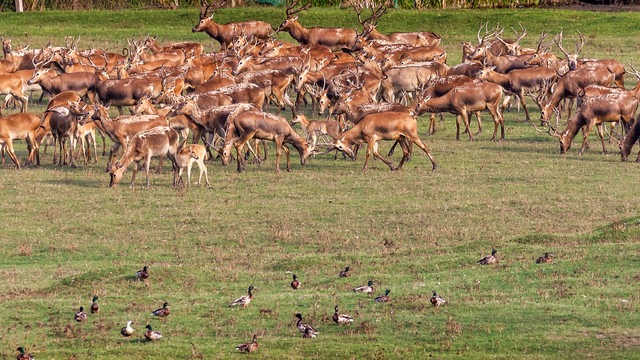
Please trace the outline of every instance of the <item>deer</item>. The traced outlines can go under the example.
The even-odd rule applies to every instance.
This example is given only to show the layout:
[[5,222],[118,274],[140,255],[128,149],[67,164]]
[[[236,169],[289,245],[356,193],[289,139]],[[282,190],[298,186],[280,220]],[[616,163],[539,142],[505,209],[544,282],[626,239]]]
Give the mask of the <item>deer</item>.
[[132,137],[131,142],[118,162],[109,172],[111,178],[109,187],[115,187],[121,179],[126,169],[131,162],[136,162],[136,166],[134,166],[131,182],[129,187],[133,189],[135,184],[135,177],[142,160],[145,160],[145,171],[147,183],[146,188],[151,187],[149,173],[150,161],[153,156],[167,157],[172,161],[174,170],[174,178],[173,185],[177,185],[177,167],[176,156],[180,149],[178,147],[178,136],[177,132],[170,128],[165,126],[160,126],[138,132]]
[[287,1],[287,6],[285,11],[287,19],[276,28],[276,32],[283,31],[287,32],[302,45],[314,44],[327,46],[333,51],[339,51],[343,48],[351,49],[356,40],[357,36],[357,32],[353,29],[341,28],[307,28],[301,25],[298,21],[298,17],[297,13],[301,12],[310,8],[313,4],[309,3],[296,9],[293,9],[299,4],[300,0],[292,1],[290,5],[288,0]]
[[280,173],[280,159],[282,152],[284,148],[287,158],[287,171],[291,172],[290,157],[289,149],[283,144],[292,144],[299,152],[301,165],[305,165],[307,158],[311,152],[311,148],[305,140],[293,130],[284,117],[259,111],[242,111],[230,115],[227,121],[228,125],[222,153],[222,159],[223,165],[229,164],[231,146],[236,147],[237,161],[237,171],[241,172],[245,170],[245,158],[241,155],[244,145],[253,138],[274,141],[276,144],[276,173]]
[[253,105],[257,108],[261,110],[263,109],[265,98],[265,91],[259,86],[254,84],[248,83],[243,83],[239,84],[236,84],[221,88],[216,91],[217,92],[227,95],[233,99],[233,103],[249,103]]
[[180,50],[183,50],[188,53],[191,53],[196,56],[204,52],[204,46],[199,43],[190,41],[186,42],[171,43],[163,46],[161,46],[156,42],[157,36],[152,36],[154,37],[147,36],[144,40],[142,44],[145,48],[148,48],[151,52],[155,54],[160,52]]
[[178,184],[183,181],[182,176],[185,167],[187,170],[188,186],[191,187],[191,169],[194,162],[197,163],[200,172],[198,182],[195,184],[200,185],[203,172],[205,176],[206,186],[209,186],[208,174],[207,173],[207,168],[204,162],[207,158],[207,153],[204,146],[195,144],[191,144],[181,148],[177,153],[176,157],[176,161],[178,169]]
[[147,97],[143,97],[138,103],[132,111],[132,115],[159,115],[166,116],[170,127],[178,132],[182,138],[188,138],[189,131],[193,132],[193,142],[197,143],[202,135],[203,131],[202,126],[196,123],[190,118],[183,115],[172,116],[168,115],[174,110],[173,107],[166,106],[159,108],[154,108],[151,98]]
[[[529,112],[526,105],[525,96],[525,90],[540,88],[546,84],[550,84],[556,81],[557,75],[555,71],[549,68],[539,67],[524,69],[519,69],[513,70],[505,74],[501,74],[495,71],[495,66],[489,68],[485,68],[478,73],[477,78],[481,80],[488,81],[499,85],[509,93],[513,94],[518,98],[524,109],[526,117],[526,121],[530,121]],[[502,106],[502,112],[504,113],[505,107],[509,100],[506,96]]]
[[294,115],[295,115],[295,106],[289,97],[287,90],[295,78],[293,75],[288,75],[281,71],[277,70],[261,70],[263,71],[251,72],[247,72],[236,76],[236,81],[240,83],[251,83],[260,87],[264,92],[266,100],[272,100],[278,107],[277,115],[287,106],[291,108]]
[[26,82],[30,85],[38,83],[44,92],[54,96],[64,91],[72,91],[81,97],[87,96],[91,101],[92,105],[95,101],[95,97],[97,74],[89,72],[64,73],[57,75],[49,69],[38,69],[34,74],[32,78]]
[[[640,136],[640,114],[639,117],[627,132],[625,137],[624,137],[623,141],[619,142],[620,152],[622,161],[626,161],[633,147],[638,140]],[[637,157],[635,162],[640,162],[640,151]]]
[[40,119],[37,115],[29,113],[17,113],[5,116],[0,115],[0,142],[3,142],[9,156],[16,166],[17,170],[21,170],[21,164],[14,151],[13,144],[13,140],[24,139],[27,144],[29,155],[24,167],[28,167],[30,163],[34,161],[34,156],[39,167],[38,145],[36,141],[36,131],[40,125]]
[[213,21],[214,14],[208,15],[212,12],[225,5],[226,0],[220,1],[210,4],[204,0],[201,9],[199,22],[192,30],[193,33],[200,32],[204,32],[212,38],[219,42],[222,49],[225,49],[234,42],[235,39],[241,36],[246,36],[249,42],[263,41],[268,39],[271,35],[273,29],[270,24],[260,21],[233,22],[225,24],[218,24]]
[[312,140],[311,147],[312,152],[315,148],[317,143],[317,139],[319,135],[328,136],[335,140],[341,137],[340,127],[337,121],[331,120],[322,120],[310,121],[304,114],[300,113],[295,116],[292,121],[293,124],[299,123],[307,135],[307,141]]
[[[91,158],[91,152],[90,147],[87,141],[91,142],[93,144],[94,152],[94,163],[97,164],[97,144],[95,132],[96,126],[95,122],[87,123],[83,125],[80,125],[78,119],[80,116],[84,116],[84,114],[87,104],[78,100],[68,103],[70,112],[75,115],[76,130],[72,138],[72,149],[74,149],[79,139],[81,143],[81,148],[83,156],[84,164],[86,166]],[[104,135],[100,135],[103,137],[103,146],[104,144]]]
[[72,168],[77,168],[74,162],[73,151],[68,148],[67,141],[71,139],[73,149],[73,137],[76,131],[76,116],[81,114],[72,113],[71,108],[71,103],[66,104],[53,107],[46,110],[46,113],[50,113],[48,119],[52,134],[56,140],[57,146],[59,148],[60,158],[58,162],[58,166],[67,165],[67,155],[70,154],[70,158],[69,163]]
[[[569,71],[559,79],[551,96],[547,102],[543,103],[541,98],[535,99],[536,103],[541,108],[541,123],[543,124],[548,122],[554,108],[557,108],[560,102],[564,99],[573,99],[577,97],[581,89],[589,85],[600,85],[609,87],[613,84],[615,75],[606,68],[597,68],[595,69],[580,69]],[[571,106],[569,106],[569,118],[571,115]]]
[[[426,153],[432,164],[432,170],[436,171],[437,165],[427,146],[422,141],[418,136],[416,119],[412,114],[401,112],[380,112],[366,115],[352,128],[345,132],[341,138],[334,141],[332,145],[327,149],[327,152],[336,149],[344,153],[351,158],[355,160],[355,154],[353,149],[354,145],[364,142],[368,144],[366,155],[365,164],[361,171],[366,171],[371,153],[376,157],[383,161],[389,167],[391,171],[400,170],[408,158],[410,153],[409,147],[411,143],[415,143],[419,147]],[[378,151],[378,140],[390,140],[399,141],[403,152],[403,157],[398,165],[395,169],[392,163],[381,156]]]
[[517,40],[512,42],[508,42],[501,38],[501,34],[496,35],[497,40],[503,43],[506,49],[505,55],[517,56],[522,54],[522,49],[520,45],[520,42],[527,34],[526,28],[520,23],[519,24],[522,32],[520,35],[512,26],[511,28],[517,37]]
[[357,14],[359,23],[363,26],[363,30],[362,37],[366,40],[382,40],[389,43],[400,44],[405,44],[418,47],[423,46],[438,46],[441,41],[441,36],[432,32],[396,32],[386,35],[382,34],[376,30],[377,22],[386,12],[391,4],[387,1],[383,1],[377,8],[371,7],[372,15],[364,20],[361,19],[362,7],[357,1],[353,1],[351,4]]
[[496,140],[498,126],[500,125],[501,129],[501,134],[500,141],[504,140],[504,119],[499,109],[500,98],[503,94],[503,90],[501,86],[488,82],[473,82],[458,86],[454,88],[446,94],[440,97],[436,98],[427,97],[416,102],[415,109],[419,116],[426,112],[449,112],[456,115],[456,121],[457,129],[456,140],[459,140],[460,128],[460,117],[462,119],[469,135],[469,141],[473,141],[473,136],[469,128],[468,113],[485,110],[489,111],[494,121],[494,130],[491,142]]
[[[628,94],[608,94],[586,98],[573,116],[567,123],[565,130],[559,133],[549,124],[548,134],[559,139],[560,145],[560,153],[565,154],[570,149],[572,141],[580,129],[584,127],[582,146],[578,154],[582,155],[586,147],[588,139],[588,135],[594,124],[597,128],[602,144],[602,153],[607,154],[602,126],[606,122],[615,122],[622,121],[627,128],[633,124],[635,114],[638,104],[638,99]],[[539,132],[543,131],[536,128]]]
[[22,112],[27,113],[28,96],[23,93],[23,80],[20,76],[13,74],[2,74],[0,77],[0,95],[6,95],[5,100],[3,104],[0,108],[0,115],[2,115],[2,110],[7,107],[8,102],[13,98],[19,99],[22,104]]
[[[477,35],[478,44],[474,45],[470,42],[461,43],[462,47],[462,63],[473,61],[471,56],[480,52],[483,54],[488,52],[496,56],[506,54],[506,47],[503,42],[496,39],[498,34],[498,26],[490,31],[488,30],[488,22],[484,24],[481,23]],[[484,27],[485,31],[482,37],[480,35]],[[505,41],[509,43],[510,39]]]
[[409,65],[404,65],[391,68],[384,71],[385,76],[387,77],[382,80],[380,85],[382,96],[385,101],[391,102],[395,101],[396,94],[400,93],[404,94],[411,93],[415,93],[421,89],[431,80],[437,77],[437,74],[432,70],[426,67]]
[[[454,88],[460,85],[473,82],[473,79],[465,75],[451,75],[429,82],[425,90],[420,95],[421,98],[429,97],[434,98],[442,96],[446,94]],[[428,131],[426,135],[428,136],[436,133],[435,118],[435,113],[431,113],[430,118],[430,123]],[[475,135],[482,133],[482,127],[480,111],[475,112],[479,129]],[[445,121],[442,113],[440,113],[441,121]]]
[[91,105],[86,108],[83,118],[79,122],[80,126],[90,122],[96,122],[97,127],[101,127],[114,143],[110,150],[109,158],[107,162],[107,172],[112,169],[118,149],[121,147],[126,150],[130,139],[139,132],[160,126],[169,126],[166,117],[158,115],[149,115],[121,116],[115,119],[111,119],[108,114],[109,106],[95,105]]

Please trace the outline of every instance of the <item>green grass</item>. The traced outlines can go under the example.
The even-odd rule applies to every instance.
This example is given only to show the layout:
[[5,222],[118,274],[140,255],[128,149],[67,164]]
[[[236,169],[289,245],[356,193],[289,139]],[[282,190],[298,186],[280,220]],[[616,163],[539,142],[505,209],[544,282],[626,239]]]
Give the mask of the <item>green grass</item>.
[[[391,172],[379,161],[372,162],[370,171],[361,173],[363,154],[355,163],[325,155],[309,160],[304,168],[293,155],[293,173],[274,174],[273,145],[269,160],[261,166],[249,165],[246,173],[236,174],[234,166],[222,167],[217,160],[207,162],[212,187],[172,188],[168,166],[162,175],[152,175],[152,187],[128,189],[128,173],[118,188],[109,189],[104,156],[97,163],[73,169],[51,166],[50,149],[40,168],[17,171],[7,164],[0,171],[0,356],[9,358],[20,345],[39,358],[120,358],[125,359],[244,358],[233,347],[259,334],[258,358],[458,358],[632,358],[637,356],[640,334],[638,329],[640,206],[633,196],[639,165],[621,162],[611,144],[609,157],[598,154],[599,140],[592,134],[591,149],[583,156],[576,155],[579,137],[568,155],[560,156],[557,140],[537,133],[523,121],[524,114],[506,113],[506,142],[489,143],[492,125],[485,114],[485,132],[474,142],[456,141],[451,115],[436,135],[424,138],[438,163],[438,171],[431,173],[428,159],[417,150],[401,172]],[[380,31],[424,29],[440,33],[453,65],[459,57],[459,41],[473,39],[480,19],[509,26],[522,20],[532,37],[545,26],[553,32],[563,26],[570,35],[578,28],[590,38],[583,55],[627,59],[636,54],[638,28],[626,28],[639,21],[639,14],[605,14],[542,10],[454,11],[421,12],[397,11],[381,20]],[[2,36],[12,36],[15,44],[24,43],[24,33],[35,46],[51,40],[60,45],[63,35],[82,35],[80,46],[124,47],[125,37],[150,32],[164,41],[194,39],[213,45],[206,35],[190,33],[198,14],[194,11],[59,12],[2,15]],[[306,25],[347,26],[354,23],[353,12],[322,8],[300,16]],[[282,9],[220,10],[221,20],[263,18],[276,25],[282,17]],[[349,290],[374,279],[379,293],[391,288],[392,304],[375,304],[371,298]],[[72,319],[80,305],[88,309],[92,295],[101,296],[101,313],[78,325]],[[298,312],[321,332],[317,338],[303,341],[292,316]],[[352,325],[338,328],[330,319],[335,304],[356,319]],[[250,284],[257,288],[253,302],[245,309],[228,307],[232,300],[244,294]],[[165,324],[148,315],[166,300],[173,306]],[[500,263],[490,268],[474,264],[494,248],[499,251]],[[141,337],[146,323],[165,336],[158,343],[145,343]],[[134,320],[136,332],[131,339],[122,339],[118,332],[126,320]],[[436,290],[449,302],[435,311],[428,302],[432,290]],[[151,276],[147,284],[135,281],[135,271],[149,264]],[[548,250],[556,256],[553,264],[536,265],[533,260]],[[338,270],[348,265],[354,270],[351,279],[337,279]],[[292,291],[290,271],[298,275],[303,288]],[[24,161],[27,153],[20,142],[17,155]],[[421,119],[420,133],[427,131]]]

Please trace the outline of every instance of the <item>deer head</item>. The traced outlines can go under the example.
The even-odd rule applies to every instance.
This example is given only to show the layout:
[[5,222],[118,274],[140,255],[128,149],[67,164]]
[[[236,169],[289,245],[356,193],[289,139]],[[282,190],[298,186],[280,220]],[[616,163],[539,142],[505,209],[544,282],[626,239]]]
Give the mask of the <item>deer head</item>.
[[575,39],[576,50],[575,54],[570,54],[564,49],[562,45],[563,31],[553,39],[558,47],[563,53],[568,61],[568,65],[570,70],[574,70],[578,68],[578,56],[585,43],[586,39],[582,33],[578,31],[580,39],[580,45]]

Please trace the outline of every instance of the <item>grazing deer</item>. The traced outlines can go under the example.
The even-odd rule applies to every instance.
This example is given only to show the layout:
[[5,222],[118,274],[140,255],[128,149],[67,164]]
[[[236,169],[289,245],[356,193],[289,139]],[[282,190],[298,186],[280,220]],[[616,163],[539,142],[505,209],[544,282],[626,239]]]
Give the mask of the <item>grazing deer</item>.
[[0,116],[0,141],[4,143],[7,152],[19,171],[21,167],[20,162],[15,154],[13,146],[13,140],[25,139],[29,153],[25,166],[26,168],[33,161],[36,156],[37,166],[39,166],[39,154],[37,153],[38,147],[36,140],[36,131],[40,125],[40,119],[37,115],[29,113],[18,113],[5,116]]
[[214,14],[208,15],[212,12],[223,6],[226,2],[225,0],[210,4],[205,0],[201,8],[200,17],[200,21],[192,30],[192,32],[204,32],[220,43],[222,49],[226,49],[231,44],[239,37],[246,36],[249,42],[262,41],[267,40],[270,36],[273,30],[270,24],[260,21],[233,22],[225,24],[218,24],[213,21]]
[[488,82],[473,82],[458,86],[454,88],[446,94],[437,98],[432,98],[428,97],[416,102],[416,112],[420,115],[426,112],[434,113],[437,112],[449,112],[456,115],[457,134],[455,139],[459,140],[460,128],[460,119],[461,117],[469,134],[469,141],[473,141],[473,136],[469,128],[469,113],[485,110],[489,111],[494,121],[494,130],[491,142],[496,140],[498,126],[500,125],[501,131],[500,141],[504,140],[504,119],[498,107],[503,94],[503,90],[501,86]]
[[[362,171],[366,171],[369,159],[372,152],[374,156],[382,160],[392,171],[401,169],[408,158],[410,153],[410,144],[414,143],[426,153],[432,164],[432,169],[436,170],[437,166],[426,145],[422,142],[417,133],[417,125],[416,120],[411,114],[400,112],[381,112],[367,115],[363,117],[361,121],[352,128],[345,132],[341,139],[335,140],[332,146],[326,150],[329,151],[336,149],[341,151],[353,159],[355,159],[355,154],[353,150],[354,145],[363,142],[367,142],[368,146],[366,154],[365,164]],[[381,156],[378,151],[378,140],[392,140],[396,141],[400,140],[400,144],[403,151],[403,156],[398,166],[394,168],[392,163]]]
[[244,145],[253,138],[274,141],[276,144],[276,173],[280,173],[280,158],[284,148],[287,158],[287,171],[291,171],[290,158],[290,154],[289,149],[283,144],[292,144],[298,151],[300,155],[301,163],[304,167],[307,158],[311,151],[308,143],[293,130],[284,117],[259,111],[244,111],[230,115],[227,121],[228,125],[222,155],[223,166],[229,164],[231,146],[235,146],[237,155],[237,169],[239,173],[245,170],[245,157],[241,155]]
[[172,161],[174,170],[174,178],[173,185],[177,185],[177,169],[176,156],[178,152],[178,136],[177,132],[170,128],[165,126],[161,126],[139,132],[132,138],[131,142],[125,151],[122,157],[114,167],[109,171],[111,178],[109,187],[113,187],[117,185],[121,179],[126,169],[131,162],[135,161],[136,165],[133,170],[132,178],[129,187],[134,188],[136,174],[142,160],[145,160],[145,171],[147,183],[146,188],[150,187],[150,180],[149,171],[151,158],[154,156],[164,157],[165,155]]
[[208,174],[207,173],[207,168],[204,162],[207,158],[206,148],[203,145],[191,144],[180,149],[177,154],[176,159],[177,166],[179,170],[178,173],[178,182],[182,182],[182,175],[185,167],[187,168],[188,186],[191,186],[190,176],[191,178],[191,169],[194,162],[197,163],[200,173],[197,185],[201,185],[201,178],[204,171],[206,186],[209,186]]
[[355,30],[346,28],[306,28],[299,23],[297,13],[308,9],[313,5],[309,3],[296,9],[293,9],[299,4],[300,0],[296,0],[291,3],[287,0],[286,15],[286,19],[276,30],[276,32],[283,31],[287,32],[302,45],[314,44],[327,46],[333,51],[339,51],[343,48],[351,49],[357,39],[357,33]]
[[[606,149],[603,131],[603,126],[605,122],[615,122],[622,121],[628,129],[633,122],[638,103],[638,99],[628,94],[611,94],[586,98],[573,116],[567,123],[565,130],[559,133],[549,124],[548,134],[559,139],[560,145],[560,153],[564,154],[570,149],[572,141],[580,129],[584,127],[583,134],[583,141],[582,146],[578,154],[583,155],[588,139],[588,135],[593,126],[596,126],[602,143],[602,153],[606,155]],[[540,133],[545,131],[538,130]]]
[[[620,142],[619,145],[621,153],[621,160],[626,161],[633,147],[637,142],[640,135],[640,114],[639,117],[634,123],[627,133],[623,141]],[[640,151],[637,157],[635,162],[640,162]]]

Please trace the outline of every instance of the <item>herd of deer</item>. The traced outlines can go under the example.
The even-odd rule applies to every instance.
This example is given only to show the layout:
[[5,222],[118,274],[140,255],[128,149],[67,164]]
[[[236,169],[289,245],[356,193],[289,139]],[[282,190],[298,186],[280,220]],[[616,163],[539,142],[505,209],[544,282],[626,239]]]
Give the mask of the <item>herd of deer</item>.
[[[29,152],[26,165],[39,161],[39,144],[49,135],[55,140],[53,163],[74,165],[74,149],[80,142],[85,164],[97,155],[96,129],[103,139],[103,156],[106,152],[105,135],[113,141],[106,170],[111,173],[111,186],[117,184],[130,162],[145,162],[148,187],[151,156],[168,157],[174,166],[174,185],[181,181],[182,170],[197,162],[209,183],[203,161],[213,148],[227,165],[235,146],[238,171],[243,171],[251,153],[259,163],[268,155],[260,153],[259,140],[276,142],[276,172],[283,149],[287,158],[287,170],[291,170],[289,144],[299,152],[302,166],[309,155],[338,151],[355,159],[359,144],[368,143],[364,171],[372,153],[395,171],[409,160],[414,143],[427,154],[435,171],[436,163],[418,134],[417,117],[429,112],[431,116],[428,134],[436,133],[435,113],[455,113],[459,141],[461,120],[470,140],[474,140],[468,116],[475,113],[481,133],[480,111],[488,110],[494,122],[493,140],[504,140],[504,112],[513,95],[530,118],[525,97],[531,96],[540,109],[543,132],[560,139],[562,154],[568,150],[579,129],[583,129],[584,140],[580,153],[584,151],[590,129],[596,125],[605,153],[604,122],[622,122],[627,137],[618,140],[624,161],[640,134],[640,122],[634,120],[640,94],[640,73],[629,64],[639,83],[632,91],[624,88],[625,67],[616,60],[577,58],[586,41],[582,33],[574,54],[564,49],[562,32],[545,44],[547,33],[542,34],[535,50],[519,46],[527,31],[521,24],[515,41],[502,38],[504,29],[479,26],[476,43],[463,43],[462,63],[452,67],[446,66],[447,54],[440,46],[441,36],[431,32],[380,34],[375,27],[387,10],[389,2],[370,9],[371,16],[363,19],[363,7],[352,3],[363,32],[342,28],[306,28],[298,22],[298,13],[311,7],[310,3],[299,7],[298,0],[286,6],[286,20],[276,28],[262,21],[252,21],[216,24],[211,13],[225,4],[204,2],[195,32],[205,32],[220,43],[220,51],[209,53],[197,42],[183,42],[160,46],[152,36],[128,40],[129,46],[119,54],[99,49],[77,50],[78,39],[66,38],[64,48],[47,45],[40,49],[12,49],[11,40],[2,38],[4,57],[0,62],[0,94],[7,95],[0,111],[0,145],[18,168],[20,164],[13,149],[12,140],[25,139]],[[379,140],[393,140],[404,152],[397,168],[377,151]],[[27,113],[28,91],[40,91],[51,100],[41,115]],[[314,113],[330,113],[326,120],[312,121],[297,110],[310,99]],[[11,103],[21,102],[21,112],[3,117],[1,112]],[[274,40],[281,30],[289,33],[300,45]],[[564,106],[569,115],[565,131],[556,130]],[[554,42],[565,56],[562,60],[548,51]],[[288,107],[294,114],[291,124],[279,113]],[[308,135],[306,140],[292,128],[297,122]],[[112,119],[109,115],[110,105],[117,107],[120,116]],[[264,111],[271,103],[277,108],[276,114]],[[577,110],[571,117],[571,105],[577,97]],[[190,131],[194,145],[184,146]],[[117,150],[122,146],[124,154],[116,163]],[[551,126],[551,114],[555,113],[556,127]],[[124,115],[124,107],[130,107],[131,115]],[[201,138],[207,147],[197,145]],[[315,147],[327,145],[322,152]],[[134,185],[136,166],[130,186]]]

